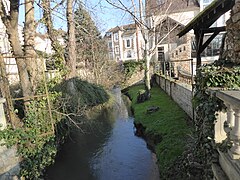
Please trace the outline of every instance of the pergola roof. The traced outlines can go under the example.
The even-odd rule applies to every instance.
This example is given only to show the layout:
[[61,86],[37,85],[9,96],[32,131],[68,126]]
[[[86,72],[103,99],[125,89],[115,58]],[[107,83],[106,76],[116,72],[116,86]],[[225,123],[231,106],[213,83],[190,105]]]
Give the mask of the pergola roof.
[[183,30],[178,33],[179,38],[180,37],[184,35],[192,29],[197,30],[209,28],[218,18],[232,8],[235,3],[235,0],[215,0],[201,12],[191,21],[187,24]]

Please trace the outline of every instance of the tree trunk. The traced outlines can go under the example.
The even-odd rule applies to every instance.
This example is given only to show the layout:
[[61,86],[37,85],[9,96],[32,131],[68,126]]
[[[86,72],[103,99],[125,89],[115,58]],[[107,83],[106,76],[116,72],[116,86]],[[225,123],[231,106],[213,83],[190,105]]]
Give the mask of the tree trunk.
[[67,18],[68,32],[68,44],[67,49],[68,55],[66,59],[66,63],[69,71],[67,75],[67,77],[68,79],[73,77],[76,76],[76,48],[75,31],[74,15],[73,12],[73,0],[67,0],[67,9],[66,14]]
[[146,26],[145,28],[143,22],[142,17],[143,13],[142,4],[142,0],[139,0],[139,10],[140,18],[141,26],[140,24],[141,33],[142,33],[145,44],[144,54],[145,64],[145,89],[147,93],[147,96],[151,97],[150,96],[150,88],[151,90],[150,81],[150,61],[149,50],[150,52],[148,40],[149,36],[149,32],[145,32]]
[[14,0],[10,1],[10,12],[7,12],[2,1],[1,2],[0,12],[1,18],[6,28],[7,36],[8,34],[10,44],[12,48],[12,52],[16,60],[16,64],[17,64],[20,81],[21,87],[22,88],[23,96],[28,97],[32,95],[32,85],[30,81],[29,75],[27,70],[27,66],[24,57],[24,53],[19,39],[18,28],[19,4],[19,0]]
[[56,53],[58,54],[61,59],[61,60],[59,61],[64,62],[64,59],[63,48],[59,42],[57,36],[58,38],[58,34],[56,30],[54,30],[54,28],[52,18],[52,13],[50,5],[50,0],[42,0],[42,1],[43,12],[44,22],[46,26],[48,35],[51,42],[51,46],[55,52]]
[[151,90],[150,81],[150,57],[148,53],[148,51],[149,47],[148,49],[149,43],[148,45],[147,41],[145,41],[145,56],[144,54],[145,60],[145,67],[146,65],[145,70],[145,88],[147,92],[147,93],[150,97],[150,88]]
[[27,68],[33,88],[33,91],[35,91],[37,85],[37,81],[38,77],[37,76],[38,72],[37,65],[37,58],[36,53],[34,49],[35,43],[35,33],[36,35],[35,28],[34,9],[34,0],[25,0],[25,15],[24,34],[24,48],[26,60]]

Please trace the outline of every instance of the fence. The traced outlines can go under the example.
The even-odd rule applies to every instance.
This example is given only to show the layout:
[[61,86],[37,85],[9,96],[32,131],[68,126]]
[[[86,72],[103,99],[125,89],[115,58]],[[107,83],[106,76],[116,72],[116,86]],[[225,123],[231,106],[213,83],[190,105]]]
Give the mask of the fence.
[[157,70],[159,74],[164,76],[166,78],[174,79],[184,83],[191,84],[195,83],[194,82],[194,64],[193,59],[185,59],[181,60],[177,60],[165,61],[161,61],[159,62]]
[[[39,108],[40,104],[38,103],[42,100],[46,101],[47,105],[46,110],[49,117],[45,119],[49,119],[52,126],[52,133],[54,133],[54,127],[53,122],[52,113],[47,82],[45,75],[45,62],[42,58],[30,57],[24,57],[4,56],[0,55],[0,95],[6,99],[5,107],[4,109],[6,113],[7,122],[14,126],[17,121],[21,121],[20,118],[24,117],[24,113],[28,107],[26,104],[31,104],[31,110],[37,115],[36,120],[40,115]],[[26,87],[28,88],[24,81],[21,81],[19,75],[19,74],[23,72],[19,72],[17,67],[19,65],[17,61],[23,61],[27,62],[32,61],[36,63],[35,65],[36,69],[32,70],[35,71],[28,75],[30,76],[29,80],[30,80],[32,87],[32,93],[28,96],[23,96],[24,92],[22,92],[21,87]],[[41,91],[36,90],[40,84],[41,86]],[[29,68],[29,63],[24,67]],[[42,132],[45,134],[50,132]],[[16,114],[16,108],[18,111]]]

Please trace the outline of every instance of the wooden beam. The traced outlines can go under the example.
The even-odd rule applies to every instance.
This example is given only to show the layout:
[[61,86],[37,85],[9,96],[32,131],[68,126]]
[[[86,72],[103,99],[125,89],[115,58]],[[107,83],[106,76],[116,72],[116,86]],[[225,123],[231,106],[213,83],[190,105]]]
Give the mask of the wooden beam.
[[208,28],[203,28],[200,30],[204,33],[208,33],[221,32],[226,31],[226,27],[224,26],[220,27],[216,27]]
[[212,34],[202,46],[201,48],[201,52],[200,53],[204,52],[203,51],[211,42],[219,33],[220,32],[214,32],[216,33]]

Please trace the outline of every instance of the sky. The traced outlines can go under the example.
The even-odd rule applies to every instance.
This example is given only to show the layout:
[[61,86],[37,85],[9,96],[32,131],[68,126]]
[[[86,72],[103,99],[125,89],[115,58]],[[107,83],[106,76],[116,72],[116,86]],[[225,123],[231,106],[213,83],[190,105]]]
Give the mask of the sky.
[[[122,25],[126,24],[131,23],[132,20],[128,13],[126,13],[123,11],[115,8],[104,0],[81,0],[81,1],[89,11],[96,24],[100,31],[101,32],[103,33],[112,28],[118,25]],[[65,12],[64,12],[66,7],[63,7],[57,11],[54,11],[54,17],[53,17],[55,28],[60,29],[66,30],[66,21],[63,17],[65,16]],[[41,18],[42,14],[41,9],[40,9],[38,4],[36,3],[40,1],[36,1],[35,6],[35,16],[37,20]],[[24,5],[20,5],[20,13],[19,24],[23,26],[24,18]],[[44,27],[38,26],[37,31],[44,33],[45,29]],[[124,4],[128,4],[132,1],[128,0],[123,0]],[[20,4],[24,2],[24,0],[20,0]]]

